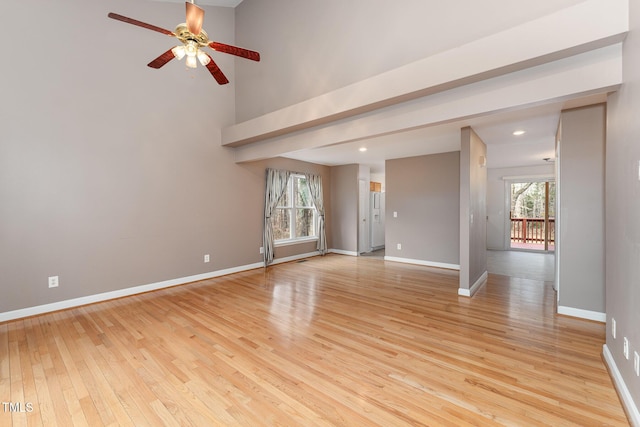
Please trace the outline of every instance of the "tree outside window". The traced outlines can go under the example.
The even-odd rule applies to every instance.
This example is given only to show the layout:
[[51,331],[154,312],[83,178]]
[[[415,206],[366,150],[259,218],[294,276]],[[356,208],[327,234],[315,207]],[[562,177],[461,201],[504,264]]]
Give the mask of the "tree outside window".
[[[544,218],[546,206],[545,203],[545,181],[540,182],[532,182],[512,183],[511,188],[511,216],[514,218]],[[549,212],[548,214],[550,218],[555,218],[555,182],[549,182]]]
[[291,175],[287,184],[287,190],[285,194],[281,199],[272,217],[274,232],[274,238],[275,242],[302,240],[316,237],[317,210],[314,205],[307,181],[305,177],[301,175]]

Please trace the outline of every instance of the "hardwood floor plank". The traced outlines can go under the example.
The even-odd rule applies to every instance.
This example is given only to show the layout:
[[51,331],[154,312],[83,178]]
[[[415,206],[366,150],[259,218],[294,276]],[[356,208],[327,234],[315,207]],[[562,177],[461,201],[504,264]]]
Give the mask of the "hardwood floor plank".
[[[72,332],[68,327],[68,323],[62,313],[55,313],[58,321],[50,323],[50,328],[48,332],[49,352],[55,370],[58,374],[59,386],[63,388],[61,395],[66,403],[66,408],[59,408],[59,404],[55,405],[55,410],[66,409],[74,425],[99,425],[104,424],[99,414],[99,410],[89,393],[85,379],[93,380],[85,361],[83,353],[79,350],[77,342],[70,337]],[[72,315],[72,311],[64,314]],[[102,401],[96,404],[101,405]]]
[[[12,378],[10,369],[9,346],[9,323],[0,323],[0,400],[3,402],[7,402],[11,395],[11,384]],[[4,406],[0,410],[0,424],[5,425],[9,425],[11,414],[5,411]]]
[[33,406],[34,412],[36,408],[40,415],[29,418],[38,418],[44,426],[56,426],[57,424],[54,408],[45,373],[45,364],[50,365],[50,361],[42,332],[38,318],[25,319],[25,325],[29,325],[29,331],[27,334],[27,340],[31,357],[31,363],[34,377],[36,398],[30,402]]
[[166,415],[166,409],[157,401],[157,397],[146,388],[141,378],[137,375],[137,371],[142,365],[134,362],[141,357],[137,352],[132,351],[131,341],[127,337],[127,330],[118,322],[111,322],[103,315],[106,313],[96,313],[96,323],[102,323],[105,328],[112,329],[109,349],[103,345],[98,346],[101,358],[100,366],[120,366],[118,370],[114,372],[115,376],[110,381],[111,386],[121,402],[125,405],[127,414],[131,417],[134,425],[138,426],[147,425],[151,426],[160,425],[166,422],[171,425],[171,421],[160,416],[158,412]]
[[[24,388],[29,386],[32,382],[31,370],[29,365],[22,367],[23,358],[20,356],[24,354],[24,347],[20,344],[25,338],[24,321],[18,321],[14,327],[9,327],[9,348],[8,354],[11,378],[10,387],[10,393],[8,401],[10,405],[22,405],[26,404]],[[15,410],[9,409],[12,425],[17,426],[27,426],[26,414],[21,412],[21,410]]]
[[[61,382],[66,383],[65,379],[54,370],[45,370],[45,375],[52,399],[51,403],[54,409],[57,424],[61,426],[70,425],[83,425],[90,426],[89,422],[85,418],[87,412],[84,408],[82,404],[86,399],[81,399],[77,401],[77,397],[73,390],[62,385]],[[96,425],[102,425],[97,418]],[[78,402],[82,410],[79,409],[76,402]],[[36,409],[40,412],[40,407]]]
[[[288,376],[291,366],[283,363],[264,365],[259,355],[256,359],[247,356],[254,356],[257,349],[253,344],[248,346],[255,351],[247,354],[242,347],[247,342],[236,336],[238,343],[226,338],[227,334],[234,335],[230,330],[225,330],[224,322],[218,320],[206,329],[215,328],[215,340],[223,344],[225,351],[217,357],[218,361],[210,366],[213,371],[222,373],[224,377],[228,381],[245,396],[244,402],[235,402],[246,407],[252,400],[265,402],[268,406],[280,406],[281,410],[292,418],[285,421],[285,425],[295,425],[300,412],[304,415],[306,423],[310,425],[314,422],[325,423],[321,421],[324,417],[320,417],[313,411],[308,411],[303,407],[297,406],[298,411],[294,411],[287,403],[291,397],[285,392],[290,390],[287,386]],[[194,315],[195,321],[210,323],[210,315],[204,316]],[[301,388],[299,382],[295,380],[296,386],[293,392],[300,400]],[[304,391],[305,402],[315,401],[314,395]],[[322,409],[336,414],[335,406],[325,404]],[[257,422],[263,420],[263,410],[255,413]],[[282,372],[280,366],[287,366],[287,372]]]
[[488,282],[472,299],[457,296],[458,272],[357,257],[330,255],[300,263],[292,262],[31,318],[0,324],[0,400],[35,400],[33,414],[0,414],[1,425],[170,425],[254,426],[258,425],[475,426],[513,425],[540,426],[629,425],[600,356],[605,336],[604,324],[555,315],[555,295],[549,283],[490,274]]

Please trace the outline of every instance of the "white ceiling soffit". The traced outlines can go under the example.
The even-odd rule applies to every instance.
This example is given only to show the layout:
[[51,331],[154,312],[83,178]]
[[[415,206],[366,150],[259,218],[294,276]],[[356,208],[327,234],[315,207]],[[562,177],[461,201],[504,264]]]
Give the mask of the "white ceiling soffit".
[[[344,164],[361,164],[368,165],[373,173],[382,173],[385,169],[385,160],[455,151],[460,150],[460,129],[470,125],[482,139],[487,142],[487,166],[491,168],[517,166],[531,166],[545,164],[544,157],[554,158],[555,154],[555,133],[563,103],[554,103],[526,109],[490,115],[428,127],[341,144],[287,153],[284,157],[332,166]],[[525,135],[515,136],[511,133],[518,128],[526,130]],[[586,99],[583,101],[593,103],[594,99]]]
[[[543,165],[547,163],[544,158],[555,158],[555,137],[561,110],[599,103],[606,102],[606,92],[594,95],[577,98],[564,102],[557,102],[521,109],[497,113],[454,122],[340,144],[291,152],[282,156],[308,162],[333,166],[345,164],[359,164],[368,165],[372,173],[384,173],[386,160],[456,151],[460,149],[460,129],[470,125],[487,145],[487,167],[496,168]],[[523,135],[514,137],[513,132],[521,129],[527,132]],[[366,151],[359,150],[366,147]]]
[[[621,44],[616,44],[527,69],[387,107],[330,123],[243,145],[236,147],[236,162],[243,162],[288,155],[303,149],[317,149],[321,147],[358,141],[385,135],[396,134],[400,137],[403,132],[416,129],[444,125],[448,123],[471,121],[480,117],[552,103],[563,103],[571,99],[616,90],[622,80]],[[483,139],[481,131],[476,130]]]
[[[240,4],[243,0],[197,0],[194,4],[201,5],[213,6],[230,7],[235,7]],[[164,2],[179,3],[184,3],[184,0],[151,0],[154,1]]]

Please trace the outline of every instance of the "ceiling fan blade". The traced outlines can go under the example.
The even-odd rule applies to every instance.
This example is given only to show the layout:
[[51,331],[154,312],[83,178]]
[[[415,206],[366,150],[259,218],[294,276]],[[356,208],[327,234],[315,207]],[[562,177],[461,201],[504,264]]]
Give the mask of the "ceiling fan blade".
[[175,34],[171,31],[140,21],[130,18],[114,13],[109,13],[107,17],[117,20],[134,25],[151,30],[159,32],[163,34],[171,36],[175,36]]
[[209,58],[210,60],[206,67],[219,84],[222,85],[229,83],[228,79],[226,77],[217,65],[209,55],[205,53]]
[[260,61],[260,54],[257,52],[242,48],[238,47],[217,42],[210,42],[209,45],[212,49],[221,52],[237,56],[255,61]]
[[175,56],[172,51],[172,49],[169,49],[169,50],[165,52],[155,59],[148,64],[149,67],[153,68],[158,69],[162,67],[171,60],[175,58]]
[[185,2],[186,6],[186,22],[188,30],[193,34],[196,35],[200,34],[204,18],[204,10],[194,4],[189,2]]

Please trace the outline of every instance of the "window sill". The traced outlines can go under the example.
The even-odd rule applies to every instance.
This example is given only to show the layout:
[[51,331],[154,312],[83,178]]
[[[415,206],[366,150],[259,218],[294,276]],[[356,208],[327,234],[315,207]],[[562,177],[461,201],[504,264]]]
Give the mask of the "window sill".
[[319,239],[316,237],[310,237],[308,238],[304,238],[288,240],[282,240],[274,242],[274,246],[276,247],[293,245],[297,244],[313,242],[315,242]]

